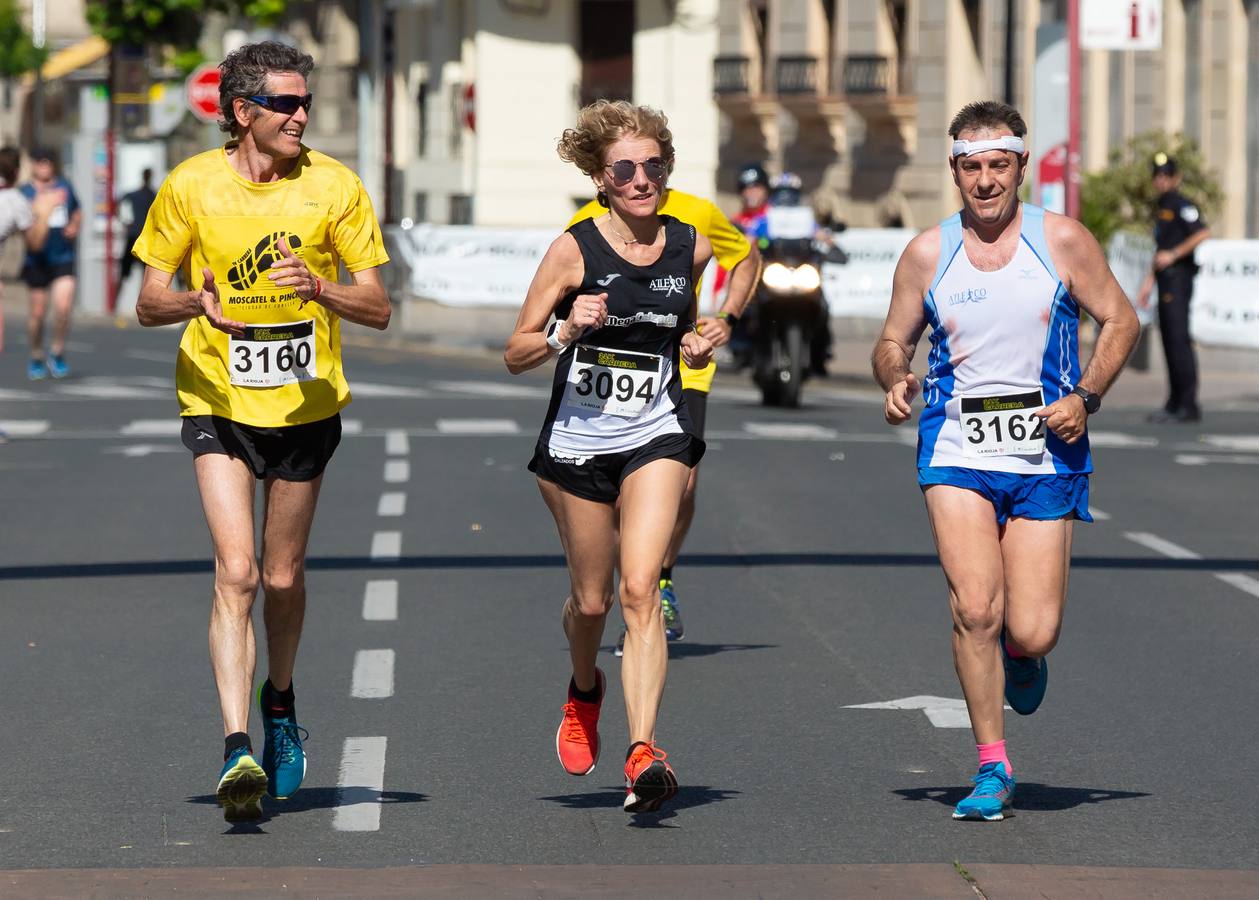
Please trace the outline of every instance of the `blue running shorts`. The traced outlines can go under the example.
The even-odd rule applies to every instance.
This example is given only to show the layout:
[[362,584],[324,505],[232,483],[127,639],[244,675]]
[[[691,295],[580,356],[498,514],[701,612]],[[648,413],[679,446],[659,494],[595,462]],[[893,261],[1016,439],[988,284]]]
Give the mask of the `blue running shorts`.
[[999,525],[1011,518],[1022,518],[1036,520],[1051,520],[1071,518],[1093,523],[1089,510],[1089,475],[1085,473],[1028,475],[947,466],[943,467],[924,467],[917,469],[920,489],[939,484],[950,485],[975,491],[992,503]]

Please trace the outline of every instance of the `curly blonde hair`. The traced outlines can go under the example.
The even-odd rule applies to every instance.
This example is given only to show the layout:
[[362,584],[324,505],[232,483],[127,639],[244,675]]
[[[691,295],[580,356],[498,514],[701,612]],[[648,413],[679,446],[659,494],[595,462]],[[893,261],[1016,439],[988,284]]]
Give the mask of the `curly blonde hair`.
[[565,130],[558,143],[557,151],[561,159],[575,164],[585,175],[590,176],[602,169],[607,148],[616,141],[629,136],[639,136],[654,140],[661,146],[661,157],[666,163],[668,172],[672,173],[674,162],[674,149],[667,117],[662,111],[645,105],[634,105],[624,100],[610,101],[601,99],[582,108],[578,114],[576,127]]

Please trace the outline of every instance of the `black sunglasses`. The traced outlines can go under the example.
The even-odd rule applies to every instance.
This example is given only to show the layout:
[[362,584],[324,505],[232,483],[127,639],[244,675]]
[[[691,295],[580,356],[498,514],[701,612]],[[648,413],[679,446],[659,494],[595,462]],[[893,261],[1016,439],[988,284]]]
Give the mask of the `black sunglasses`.
[[626,159],[619,160],[605,166],[610,172],[613,181],[618,187],[626,185],[634,179],[637,168],[641,165],[644,175],[651,181],[658,184],[664,180],[668,171],[667,163],[659,157],[653,157],[639,163]]
[[304,95],[287,94],[269,95],[250,95],[243,98],[259,105],[269,110],[285,115],[293,115],[299,107],[309,112],[313,99],[313,94],[308,93]]

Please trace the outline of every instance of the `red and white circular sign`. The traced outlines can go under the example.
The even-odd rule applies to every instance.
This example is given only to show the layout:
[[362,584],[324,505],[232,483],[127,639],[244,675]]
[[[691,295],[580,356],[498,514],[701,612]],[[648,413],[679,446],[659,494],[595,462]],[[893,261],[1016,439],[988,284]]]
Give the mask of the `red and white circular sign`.
[[216,64],[207,63],[201,65],[188,76],[185,86],[188,105],[195,116],[203,122],[217,122],[219,115],[219,89],[222,75]]

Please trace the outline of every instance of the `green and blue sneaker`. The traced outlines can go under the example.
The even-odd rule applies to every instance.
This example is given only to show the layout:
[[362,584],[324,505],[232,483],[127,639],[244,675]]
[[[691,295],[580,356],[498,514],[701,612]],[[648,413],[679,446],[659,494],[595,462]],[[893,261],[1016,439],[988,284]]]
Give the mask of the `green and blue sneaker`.
[[262,817],[261,798],[267,789],[267,775],[254,758],[248,747],[238,747],[226,760],[221,771],[216,791],[216,797],[224,812],[225,820],[230,823],[256,821]]
[[994,762],[982,765],[973,780],[975,787],[969,796],[959,802],[952,813],[952,817],[959,820],[968,819],[972,820],[999,821],[1009,815],[1016,786],[1016,781],[1003,762]]
[[1005,674],[1005,683],[1004,694],[1006,701],[1013,710],[1021,715],[1030,715],[1038,709],[1045,695],[1047,684],[1047,662],[1044,658],[1026,657],[1011,657],[1006,648],[1004,629],[1000,638]]
[[682,640],[684,633],[684,627],[681,616],[676,595],[673,588],[673,580],[666,578],[662,578],[659,583],[666,638],[669,641]]
[[306,757],[301,743],[309,738],[309,733],[295,722],[294,710],[290,708],[281,715],[276,715],[277,710],[269,709],[264,700],[263,685],[259,690],[259,701],[265,738],[262,766],[267,778],[267,793],[277,799],[287,799],[300,788],[306,771]]

